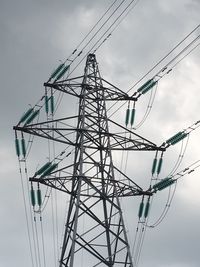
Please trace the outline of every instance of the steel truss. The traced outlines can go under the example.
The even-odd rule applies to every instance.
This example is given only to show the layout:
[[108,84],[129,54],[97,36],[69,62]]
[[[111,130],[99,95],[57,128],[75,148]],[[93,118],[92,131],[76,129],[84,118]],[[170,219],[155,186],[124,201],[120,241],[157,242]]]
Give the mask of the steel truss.
[[[130,97],[125,93],[110,83],[101,78],[99,71],[97,62],[94,54],[89,54],[87,58],[84,75],[60,82],[48,83],[43,84],[47,87],[55,89],[79,98],[79,109],[78,116],[68,117],[51,121],[25,125],[18,124],[14,129],[69,145],[73,146],[75,150],[73,164],[59,168],[43,178],[36,175],[30,178],[31,182],[41,183],[70,194],[70,199],[60,260],[60,267],[87,266],[128,266],[133,267],[132,259],[131,255],[119,199],[120,197],[150,194],[148,191],[145,191],[114,166],[112,156],[112,150],[128,150],[143,151],[164,150],[148,140],[121,126],[107,117],[106,105],[106,101],[131,100],[136,101],[135,97]],[[117,172],[121,174],[121,179],[117,180],[115,176]],[[117,134],[109,131],[109,127],[117,130]],[[77,120],[77,127],[73,126],[74,120]],[[75,142],[71,137],[75,133],[76,137]],[[125,136],[119,133],[126,132],[130,133]],[[83,254],[85,261],[81,263]]]

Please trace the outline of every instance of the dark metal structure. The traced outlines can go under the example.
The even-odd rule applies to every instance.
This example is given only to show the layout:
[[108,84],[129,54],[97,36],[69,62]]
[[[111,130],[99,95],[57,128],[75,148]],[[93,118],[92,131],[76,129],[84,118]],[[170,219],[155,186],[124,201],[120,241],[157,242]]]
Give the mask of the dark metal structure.
[[[164,148],[158,147],[153,143],[148,140],[121,126],[107,117],[106,101],[136,101],[135,97],[131,97],[119,89],[103,79],[100,75],[96,58],[94,54],[89,54],[87,58],[84,74],[85,75],[61,81],[50,82],[43,84],[48,88],[61,91],[79,98],[79,111],[77,116],[58,119],[46,122],[41,122],[32,124],[26,123],[23,125],[19,124],[13,129],[66,144],[74,147],[74,160],[73,164],[61,167],[56,165],[52,170],[44,175],[35,174],[29,181],[43,184],[65,192],[70,194],[70,200],[63,242],[60,259],[60,267],[87,266],[114,266],[116,267],[129,266],[133,267],[132,259],[120,204],[119,198],[122,197],[152,194],[146,190],[146,192],[118,169],[113,163],[112,154],[112,150],[155,151],[159,150],[163,152]],[[130,133],[129,137],[119,134],[126,131]],[[121,179],[116,180],[116,173],[120,173]],[[77,120],[77,127],[73,126],[74,120]],[[75,131],[75,140],[71,137]],[[113,133],[108,129],[113,129]]]

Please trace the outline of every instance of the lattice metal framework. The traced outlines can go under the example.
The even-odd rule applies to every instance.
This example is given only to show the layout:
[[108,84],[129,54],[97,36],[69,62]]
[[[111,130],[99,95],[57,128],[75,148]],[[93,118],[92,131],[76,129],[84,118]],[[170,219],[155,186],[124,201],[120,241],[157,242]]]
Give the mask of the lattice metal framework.
[[[43,84],[48,88],[52,88],[74,96],[79,98],[79,109],[78,116],[64,118],[45,122],[30,124],[22,126],[20,124],[13,128],[17,130],[73,146],[75,150],[73,164],[59,168],[46,176],[40,177],[35,176],[30,178],[31,182],[38,182],[70,194],[70,200],[60,260],[60,267],[66,267],[81,266],[82,254],[85,260],[82,264],[87,267],[92,266],[133,266],[131,255],[119,199],[120,197],[151,194],[145,191],[114,166],[112,156],[112,150],[130,150],[141,151],[164,150],[148,140],[126,129],[107,117],[106,104],[107,101],[131,100],[135,101],[134,97],[130,97],[125,93],[110,83],[104,80],[100,75],[96,58],[94,54],[89,54],[87,58],[84,75],[75,78],[71,78],[61,82],[47,83]],[[130,133],[129,138],[119,134],[126,131]],[[118,171],[122,178],[118,181],[115,176]],[[113,133],[109,131],[110,125],[117,133]],[[72,126],[75,119],[77,120],[77,127]],[[75,131],[76,137],[74,142],[72,136]]]

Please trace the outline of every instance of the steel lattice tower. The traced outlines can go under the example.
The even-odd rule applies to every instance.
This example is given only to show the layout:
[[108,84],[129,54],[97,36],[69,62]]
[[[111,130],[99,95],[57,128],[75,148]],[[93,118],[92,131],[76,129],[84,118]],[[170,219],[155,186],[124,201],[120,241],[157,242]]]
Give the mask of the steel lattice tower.
[[[157,146],[148,140],[126,129],[107,117],[106,101],[136,101],[135,97],[130,97],[125,93],[110,83],[101,78],[96,59],[95,54],[89,54],[87,58],[84,75],[62,81],[44,83],[45,87],[61,91],[79,98],[79,110],[77,116],[58,119],[46,122],[21,125],[19,124],[13,129],[46,138],[65,144],[73,146],[75,150],[73,164],[62,167],[52,171],[45,176],[38,177],[37,174],[29,179],[31,182],[35,182],[43,184],[65,192],[70,194],[70,199],[60,259],[60,267],[66,267],[81,266],[80,263],[83,253],[86,261],[84,266],[120,266],[133,266],[131,255],[119,199],[121,197],[150,194],[146,192],[113,165],[112,150],[130,150],[141,151],[163,150],[163,148]],[[109,128],[116,129],[120,132],[128,131],[131,134],[129,138],[113,132],[110,132]],[[118,172],[124,178],[118,181],[114,175]],[[70,133],[75,131],[76,135],[75,142],[71,137]],[[76,118],[77,127],[69,126]],[[54,126],[49,128],[49,123]]]

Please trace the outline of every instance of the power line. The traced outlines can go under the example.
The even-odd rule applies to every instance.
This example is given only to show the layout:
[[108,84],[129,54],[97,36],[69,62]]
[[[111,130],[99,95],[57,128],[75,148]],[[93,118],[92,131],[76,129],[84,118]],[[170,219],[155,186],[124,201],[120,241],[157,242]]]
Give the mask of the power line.
[[[129,92],[135,87],[145,78],[158,66],[171,54],[186,40],[200,27],[200,24],[199,24],[186,36],[162,58],[145,74],[132,86],[126,91],[127,93]],[[184,48],[171,60],[158,72],[157,73],[154,77],[159,75],[163,70],[163,69],[167,69],[168,66],[175,61],[175,59],[188,49],[189,47],[199,39],[199,35],[193,40]],[[115,113],[125,105],[125,103],[123,103],[113,112],[109,115],[109,117],[113,116]],[[108,110],[108,111],[112,109],[115,106],[117,102],[116,101]],[[191,50],[192,51],[188,53],[188,56],[191,52],[195,51],[193,50],[199,46],[197,46]],[[176,66],[178,63],[175,65]],[[167,71],[166,74],[168,73]]]
[[136,0],[132,0],[123,10],[117,17],[114,21],[109,27],[99,38],[95,43],[89,50],[85,56],[80,60],[70,73],[69,76],[74,72],[87,56],[88,54],[92,52],[93,53],[97,51],[97,49],[102,45],[98,46],[97,46],[100,41],[104,38],[106,34],[109,33],[109,35],[105,38],[107,39],[103,40],[104,43],[111,35],[111,31],[110,33],[109,32],[112,27],[118,22],[116,21],[120,20],[119,22],[116,26],[112,31],[113,34],[113,32],[125,18],[132,9],[136,6],[137,2],[136,3],[125,15],[121,20],[120,19],[123,15]]
[[[79,49],[78,48],[81,46],[81,45],[87,38],[97,26],[100,22],[107,14],[110,10],[115,4],[118,0],[115,0],[108,8],[105,12],[100,18],[94,25],[82,40],[76,47],[74,51]],[[76,52],[73,52],[71,55],[75,53]],[[70,57],[71,56],[67,57],[70,58]],[[67,61],[66,59],[65,63]]]
[[[145,191],[120,171],[120,178],[122,174],[124,179],[115,180],[114,175],[114,170],[118,169],[113,166],[111,150],[127,151],[125,162],[125,172],[127,167],[129,150],[153,151],[161,151],[161,159],[164,150],[173,144],[173,142],[167,142],[159,147],[146,139],[129,131],[131,137],[127,137],[126,133],[122,136],[121,131],[127,130],[118,124],[114,125],[120,127],[120,135],[108,131],[108,123],[107,112],[105,105],[105,93],[107,93],[109,100],[114,100],[110,96],[114,93],[108,88],[103,88],[103,80],[100,75],[97,62],[94,54],[88,54],[83,81],[79,82],[79,76],[73,79],[78,82],[69,86],[75,91],[79,85],[80,89],[80,94],[74,95],[79,97],[79,112],[77,116],[54,120],[52,111],[51,118],[47,115],[47,122],[36,123],[32,123],[36,116],[31,119],[27,116],[26,120],[22,125],[22,121],[14,128],[19,131],[42,137],[48,139],[49,161],[48,169],[40,173],[37,171],[34,176],[30,178],[31,183],[36,182],[70,194],[69,208],[66,220],[60,264],[60,266],[74,265],[75,254],[80,251],[88,253],[95,257],[98,262],[92,266],[97,266],[103,264],[110,266],[116,264],[121,260],[125,267],[128,265],[133,266],[128,240],[120,203],[118,197],[127,196],[143,195],[150,205],[150,196],[158,191],[155,189]],[[66,150],[68,149],[63,150],[63,154],[56,158],[54,142],[58,141],[64,144],[69,144],[74,146],[74,161],[72,165],[58,166],[66,157]],[[148,222],[148,216],[145,216],[143,224],[139,217],[140,229],[137,243],[134,241],[136,245],[135,264],[138,265],[144,240],[146,229]],[[39,240],[36,217],[34,217],[35,221],[35,227],[38,263],[41,267],[41,253],[43,257],[44,265],[46,265],[44,237],[43,233],[42,216],[41,219],[41,231],[42,235],[41,240]],[[52,212],[54,257],[56,266],[56,251],[55,246],[56,242],[57,222],[57,200],[55,200],[56,209],[53,206],[53,200],[51,197],[52,203]],[[128,9],[134,1],[131,1],[122,12],[114,21],[110,27],[115,26],[113,30],[117,28],[116,22],[119,20],[121,22],[132,9]],[[184,48],[165,66],[166,68],[172,63],[198,40],[199,36],[192,41]],[[46,92],[51,92],[51,98],[60,86],[67,87],[68,85],[55,80],[53,86]],[[188,135],[192,131],[199,127],[199,121],[194,124],[183,131],[181,137]],[[172,176],[174,182],[186,174],[190,174],[195,168],[193,165],[193,169],[184,170],[184,174],[180,172],[178,177]],[[77,223],[83,218],[84,222],[86,216],[88,220],[88,226],[84,225],[81,233]],[[68,118],[78,119],[77,127],[71,127],[67,120]],[[127,100],[126,95],[116,88],[115,93],[122,100]],[[43,97],[37,106],[37,111],[42,109],[46,105],[40,103],[45,98]],[[70,141],[69,134],[76,133],[75,141]],[[53,159],[51,158],[50,139],[53,143]],[[98,207],[103,207],[103,215],[99,217],[99,212]],[[123,259],[117,257],[118,253],[124,250]],[[115,4],[116,0],[102,17],[103,18]],[[94,229],[99,231],[99,233],[91,237]],[[110,28],[98,39],[101,40]],[[70,166],[73,166],[73,171],[67,171]],[[102,236],[104,236],[105,243],[102,245]],[[159,222],[166,214],[160,216]],[[157,75],[164,72],[163,68]],[[39,212],[41,217],[41,207],[39,207]],[[101,251],[106,247],[106,253]],[[42,251],[40,251],[41,242],[42,240]],[[86,46],[94,39],[90,39]],[[157,63],[152,70],[161,63]],[[168,71],[158,78],[162,78]],[[100,32],[97,30],[94,37]],[[92,49],[98,44],[99,43],[95,43]],[[90,34],[96,26],[87,34]],[[139,98],[141,94],[137,90]],[[86,40],[87,35],[81,44]],[[154,179],[152,174],[151,182]],[[69,190],[68,188],[69,183],[71,185]],[[33,212],[36,214],[35,207]]]

